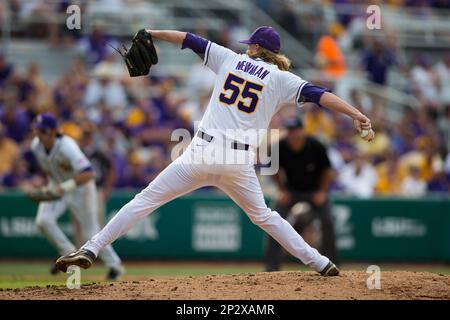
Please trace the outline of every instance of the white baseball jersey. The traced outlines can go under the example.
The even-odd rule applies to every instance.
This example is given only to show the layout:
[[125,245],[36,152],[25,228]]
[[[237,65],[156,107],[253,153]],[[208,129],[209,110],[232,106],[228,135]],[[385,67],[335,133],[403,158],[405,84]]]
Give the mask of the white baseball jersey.
[[200,124],[199,128],[207,133],[218,130],[228,138],[237,140],[244,143],[249,143],[252,147],[257,147],[261,140],[251,134],[239,137],[232,137],[225,131],[229,129],[248,132],[262,129],[267,130],[272,117],[278,110],[281,103],[293,102],[300,106],[298,102],[302,89],[308,82],[299,77],[287,71],[280,71],[276,65],[268,63],[258,58],[254,59],[245,54],[238,54],[209,40],[204,57],[204,64],[217,74],[214,89],[208,106]]
[[[81,228],[81,235],[84,240],[88,239],[100,230],[97,211],[98,207],[96,186],[94,180],[91,180],[86,183],[78,187],[71,192],[66,194],[59,200],[41,202],[38,207],[36,222],[39,228],[51,243],[54,244],[61,255],[67,254],[75,250],[75,246],[64,233],[56,222],[64,213],[68,208],[76,218]],[[58,184],[74,177],[79,173],[86,169],[90,168],[91,164],[79,147],[75,140],[67,136],[62,136],[57,138],[53,147],[48,153],[37,136],[32,140],[31,149],[35,156],[41,168],[49,178],[51,183]],[[107,266],[115,268],[121,266],[121,260],[111,246],[107,246],[100,254],[100,258],[104,261]]]
[[[210,140],[196,136],[186,151],[166,168],[143,190],[124,206],[118,212],[103,229],[82,247],[96,254],[108,245],[131,229],[134,225],[166,203],[189,192],[205,186],[216,186],[226,193],[248,215],[252,222],[259,226],[282,245],[286,250],[306,264],[320,272],[328,265],[329,259],[310,246],[304,240],[287,221],[267,206],[252,162],[235,165],[224,162],[208,162],[193,163],[192,158],[210,160],[209,154],[216,156],[217,149],[225,149],[233,157],[240,155],[254,153],[246,150],[231,147],[223,148],[222,140],[236,140],[242,143],[248,143],[253,148],[258,147],[260,133],[256,132],[256,136],[249,131],[266,130],[272,117],[282,102],[296,102],[307,82],[291,73],[279,70],[276,66],[257,59],[252,59],[243,54],[237,54],[212,42],[208,42],[204,59],[205,65],[217,74],[214,90],[207,109],[200,124],[199,129],[215,138],[217,133],[219,139]],[[242,135],[235,134],[242,131]]]
[[62,136],[57,138],[53,147],[48,153],[40,142],[38,137],[34,138],[31,144],[31,149],[36,157],[41,168],[46,174],[52,182],[60,183],[73,178],[80,172],[90,167],[91,165],[89,161],[77,144],[74,139],[67,136]]

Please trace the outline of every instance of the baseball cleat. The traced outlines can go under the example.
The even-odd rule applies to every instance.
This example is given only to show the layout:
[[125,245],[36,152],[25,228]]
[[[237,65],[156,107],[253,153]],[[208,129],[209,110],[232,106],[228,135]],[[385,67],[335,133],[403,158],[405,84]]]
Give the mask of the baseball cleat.
[[84,269],[91,267],[96,257],[94,253],[85,249],[81,249],[77,251],[63,256],[62,256],[56,260],[55,265],[59,271],[60,270],[66,272],[68,267],[72,265],[78,266]]
[[50,274],[53,275],[58,275],[56,274],[60,273],[60,271],[55,264],[51,266],[50,270]]
[[340,272],[340,271],[335,264],[330,261],[327,265],[320,273],[321,275],[326,277],[329,276],[338,276]]
[[121,278],[125,273],[125,268],[121,266],[117,267],[113,267],[109,269],[106,280],[109,281],[119,281]]

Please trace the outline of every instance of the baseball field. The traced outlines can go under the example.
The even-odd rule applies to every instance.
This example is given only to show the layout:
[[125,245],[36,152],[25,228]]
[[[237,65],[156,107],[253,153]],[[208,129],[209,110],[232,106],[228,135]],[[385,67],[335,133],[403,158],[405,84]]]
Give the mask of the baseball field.
[[0,263],[0,299],[165,299],[284,299],[340,299],[349,300],[372,299],[450,299],[450,265],[413,265],[387,264],[379,265],[381,271],[380,276],[379,288],[369,289],[367,283],[371,274],[365,272],[369,264],[345,264],[340,277],[324,278],[306,268],[293,264],[287,264],[281,272],[272,273],[262,272],[261,263],[217,262],[127,262],[127,274],[118,282],[110,283],[103,281],[107,270],[100,265],[81,272],[81,289],[67,289],[66,282],[69,275],[61,274],[54,276],[49,274],[50,262],[44,261],[29,262],[7,261]]

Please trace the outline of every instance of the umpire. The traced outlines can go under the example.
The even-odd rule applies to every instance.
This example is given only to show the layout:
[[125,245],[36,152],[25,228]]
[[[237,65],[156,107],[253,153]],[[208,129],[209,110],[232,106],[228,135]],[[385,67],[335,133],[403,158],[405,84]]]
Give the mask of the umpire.
[[[331,206],[328,197],[328,191],[332,176],[331,164],[324,145],[314,138],[306,134],[303,129],[303,122],[298,118],[287,120],[286,127],[288,131],[287,137],[279,141],[279,162],[280,170],[273,177],[279,189],[279,195],[276,206],[276,210],[283,218],[287,217],[292,207],[299,202],[307,202],[311,207],[313,216],[320,218],[322,231],[322,244],[321,253],[329,257],[331,261],[338,262],[334,226],[331,214]],[[265,264],[266,271],[278,271],[282,260],[282,248],[273,238],[269,237],[266,252]]]

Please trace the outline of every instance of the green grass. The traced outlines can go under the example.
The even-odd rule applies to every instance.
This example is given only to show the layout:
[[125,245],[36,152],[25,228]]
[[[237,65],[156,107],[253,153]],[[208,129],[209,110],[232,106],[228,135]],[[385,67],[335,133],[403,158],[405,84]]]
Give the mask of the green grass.
[[[159,262],[150,262],[146,263],[126,262],[127,274],[121,279],[125,281],[142,280],[156,277],[169,276],[194,276],[199,275],[222,274],[253,273],[262,271],[263,267],[262,263],[203,262]],[[0,262],[0,288],[20,288],[30,286],[65,285],[68,274],[61,274],[54,276],[50,275],[49,271],[51,262],[40,261],[32,262],[9,261],[7,262]],[[423,271],[446,274],[450,274],[450,265],[418,264],[380,264],[381,271],[398,270]],[[108,269],[98,264],[92,268],[87,270],[82,270],[81,277],[82,283],[85,284],[104,281]],[[341,269],[348,270],[358,270],[365,271],[367,267],[370,263],[346,264]],[[309,269],[294,263],[284,264],[283,270],[309,270]]]
[[[126,274],[122,280],[127,281],[148,279],[152,277],[171,276],[189,276],[219,274],[230,274],[258,272],[262,271],[262,265],[258,263],[207,263],[164,262],[160,263],[135,263],[131,262],[126,264]],[[30,286],[64,285],[68,276],[67,274],[50,275],[49,271],[50,267],[50,262],[0,262],[0,288],[18,288]],[[100,265],[87,270],[82,270],[81,279],[83,284],[104,281],[107,272],[107,268]],[[287,265],[283,270],[290,270],[302,268],[297,265]]]

